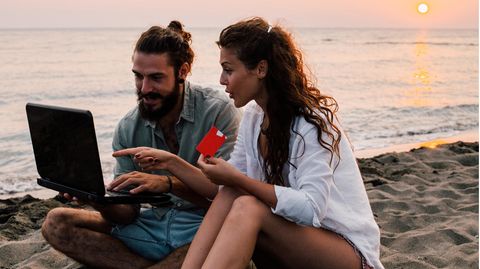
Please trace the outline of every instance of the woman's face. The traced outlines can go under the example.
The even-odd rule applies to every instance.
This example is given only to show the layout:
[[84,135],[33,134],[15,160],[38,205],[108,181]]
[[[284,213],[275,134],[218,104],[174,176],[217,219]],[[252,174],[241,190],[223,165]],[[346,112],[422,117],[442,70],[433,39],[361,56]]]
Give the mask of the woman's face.
[[265,100],[266,92],[261,78],[266,77],[260,73],[257,68],[250,70],[238,59],[233,49],[221,48],[220,51],[220,63],[222,67],[222,72],[220,78],[220,84],[226,86],[225,90],[234,101],[234,104],[237,108],[242,107],[252,100],[255,100],[261,107]]

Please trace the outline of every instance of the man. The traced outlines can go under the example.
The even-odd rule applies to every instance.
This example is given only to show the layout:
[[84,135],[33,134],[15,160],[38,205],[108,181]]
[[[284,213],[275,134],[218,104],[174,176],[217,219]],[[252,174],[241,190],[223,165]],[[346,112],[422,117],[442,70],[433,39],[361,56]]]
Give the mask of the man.
[[[56,249],[85,265],[102,268],[145,268],[151,266],[155,268],[180,268],[185,253],[202,220],[212,192],[205,192],[205,189],[216,190],[216,186],[208,181],[195,183],[195,173],[201,173],[194,165],[200,154],[194,149],[213,124],[227,136],[227,141],[216,155],[228,158],[236,138],[240,114],[229,101],[226,95],[214,90],[193,85],[185,80],[190,70],[194,55],[190,45],[190,34],[184,31],[182,25],[173,20],[167,28],[152,27],[141,35],[136,44],[132,59],[138,98],[138,106],[128,113],[119,123],[114,133],[113,146],[114,151],[136,147],[149,147],[161,149],[165,156],[165,170],[146,173],[132,160],[132,156],[118,157],[115,169],[115,177],[123,181],[136,182],[150,182],[158,192],[169,192],[172,198],[172,206],[143,208],[138,205],[92,205],[97,211],[62,208],[56,208],[49,212],[42,227],[42,232],[46,240]],[[129,192],[142,192],[141,187],[137,187]]]

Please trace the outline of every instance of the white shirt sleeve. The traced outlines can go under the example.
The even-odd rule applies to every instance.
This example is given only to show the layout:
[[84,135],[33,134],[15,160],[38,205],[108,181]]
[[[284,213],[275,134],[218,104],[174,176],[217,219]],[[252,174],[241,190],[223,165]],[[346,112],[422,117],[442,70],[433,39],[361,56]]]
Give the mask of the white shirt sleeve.
[[[275,209],[272,208],[272,212],[298,224],[316,227],[321,227],[321,221],[325,217],[328,207],[330,192],[333,182],[333,168],[339,159],[334,157],[330,165],[331,153],[320,145],[317,139],[317,130],[315,126],[309,125],[306,131],[302,132],[303,140],[299,135],[295,140],[291,148],[292,152],[291,161],[296,167],[290,166],[289,180],[292,187],[275,186],[275,192],[277,199],[277,204]],[[325,136],[325,141],[331,141]]]

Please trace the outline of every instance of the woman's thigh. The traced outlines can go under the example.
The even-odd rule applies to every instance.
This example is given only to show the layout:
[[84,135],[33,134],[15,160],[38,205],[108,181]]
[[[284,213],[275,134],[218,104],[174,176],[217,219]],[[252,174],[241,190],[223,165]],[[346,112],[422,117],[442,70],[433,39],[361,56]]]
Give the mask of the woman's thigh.
[[272,213],[269,207],[265,206],[264,210],[265,214],[262,222],[262,228],[257,241],[257,249],[271,259],[272,264],[277,264],[275,268],[278,268],[278,264],[286,265],[284,268],[355,268],[361,268],[361,259],[355,252],[353,248],[345,239],[333,232],[323,229],[298,225]]

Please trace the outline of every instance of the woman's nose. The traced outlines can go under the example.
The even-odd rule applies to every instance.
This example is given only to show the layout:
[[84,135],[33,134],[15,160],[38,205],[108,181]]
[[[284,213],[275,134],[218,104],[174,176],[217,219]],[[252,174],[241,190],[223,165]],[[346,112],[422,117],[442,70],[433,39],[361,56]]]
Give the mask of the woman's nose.
[[222,73],[220,77],[220,84],[223,85],[227,85],[228,83],[228,81],[225,75]]

